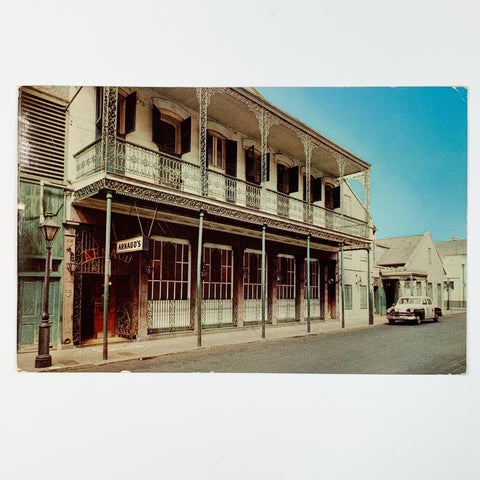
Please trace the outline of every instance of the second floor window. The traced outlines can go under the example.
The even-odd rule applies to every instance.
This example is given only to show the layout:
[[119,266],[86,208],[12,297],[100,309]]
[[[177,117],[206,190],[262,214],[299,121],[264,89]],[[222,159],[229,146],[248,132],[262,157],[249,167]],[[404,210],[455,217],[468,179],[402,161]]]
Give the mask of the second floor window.
[[191,116],[183,120],[175,114],[170,112],[161,111],[153,104],[152,119],[152,141],[159,147],[160,151],[174,155],[181,155],[190,152],[191,146]]
[[207,161],[208,165],[223,169],[225,168],[226,142],[226,139],[220,135],[215,132],[208,131],[207,138]]
[[335,187],[329,184],[325,184],[325,207],[328,209],[335,209],[340,207],[340,187]]
[[[262,180],[262,170],[261,153],[257,150],[256,150],[253,145],[245,151],[246,177],[246,181],[252,183],[256,184],[260,184]],[[270,173],[270,155],[268,152],[266,156],[267,177],[264,181],[269,181]]]
[[[136,130],[136,113],[137,91],[129,94],[119,89],[117,100],[117,135],[124,138],[124,136]],[[103,122],[103,87],[96,87],[96,117],[95,121],[96,125],[96,137],[100,138],[102,134]]]
[[288,194],[298,192],[299,186],[299,167],[288,167],[281,164],[277,164],[277,191],[281,193]]

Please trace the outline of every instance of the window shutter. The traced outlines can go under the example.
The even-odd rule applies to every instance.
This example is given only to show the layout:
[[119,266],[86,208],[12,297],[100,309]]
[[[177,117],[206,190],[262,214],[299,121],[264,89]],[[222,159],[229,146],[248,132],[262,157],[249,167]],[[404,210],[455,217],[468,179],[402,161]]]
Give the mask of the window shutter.
[[267,153],[266,155],[267,171],[266,175],[267,175],[266,181],[268,182],[270,179],[270,153]]
[[293,193],[298,192],[299,186],[299,167],[297,166],[289,169],[288,173],[289,181],[289,193]]
[[136,125],[136,110],[137,92],[134,92],[127,96],[125,106],[125,134],[131,133],[131,132],[135,131]]
[[226,160],[225,173],[233,177],[237,177],[237,142],[232,140],[226,139]]
[[312,200],[313,202],[320,201],[322,198],[322,178],[320,177],[312,180],[312,186],[311,184],[313,198]]
[[285,193],[286,187],[285,183],[286,168],[285,166],[281,164],[277,164],[277,191],[281,193]]
[[103,87],[96,87],[95,94],[96,92],[96,113],[95,117],[96,133],[96,139],[100,138],[102,134],[102,128],[103,106]]
[[253,145],[245,151],[246,171],[246,178],[247,182],[255,183],[255,162],[254,147]]
[[191,151],[191,117],[186,118],[181,124],[181,154],[187,153]]
[[340,186],[333,188],[333,207],[334,209],[339,208],[341,204],[340,197]]
[[153,104],[152,117],[152,140],[160,149],[162,144],[161,139],[161,116],[160,112],[157,107]]

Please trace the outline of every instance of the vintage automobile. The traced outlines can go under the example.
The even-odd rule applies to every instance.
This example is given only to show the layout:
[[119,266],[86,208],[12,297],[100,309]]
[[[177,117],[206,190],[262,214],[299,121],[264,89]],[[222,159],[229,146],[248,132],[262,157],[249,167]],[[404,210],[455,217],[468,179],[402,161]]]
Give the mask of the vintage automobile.
[[419,324],[425,320],[432,320],[438,323],[438,319],[442,314],[441,308],[432,303],[431,298],[426,296],[410,296],[408,297],[401,297],[396,304],[393,304],[387,311],[387,317],[390,324],[395,324],[396,321],[404,321]]

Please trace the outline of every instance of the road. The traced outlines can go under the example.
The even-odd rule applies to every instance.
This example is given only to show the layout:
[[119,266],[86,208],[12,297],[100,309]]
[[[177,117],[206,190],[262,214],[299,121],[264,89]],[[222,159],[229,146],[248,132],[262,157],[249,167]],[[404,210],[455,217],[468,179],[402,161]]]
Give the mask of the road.
[[124,371],[137,372],[196,372],[293,373],[356,374],[458,374],[466,371],[466,314],[449,315],[442,317],[438,323],[425,322],[419,325],[388,324],[354,330],[338,331],[333,333],[255,342],[246,344],[215,347],[184,353],[163,356],[146,360],[132,360],[75,370],[81,371],[116,372]]

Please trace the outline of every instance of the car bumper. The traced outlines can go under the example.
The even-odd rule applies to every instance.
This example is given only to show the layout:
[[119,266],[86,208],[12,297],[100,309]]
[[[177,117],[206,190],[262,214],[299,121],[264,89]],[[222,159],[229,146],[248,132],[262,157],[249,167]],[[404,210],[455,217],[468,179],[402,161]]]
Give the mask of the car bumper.
[[416,315],[411,313],[393,313],[395,314],[390,314],[387,316],[388,320],[396,320],[401,321],[408,320],[406,321],[412,320],[416,320]]

